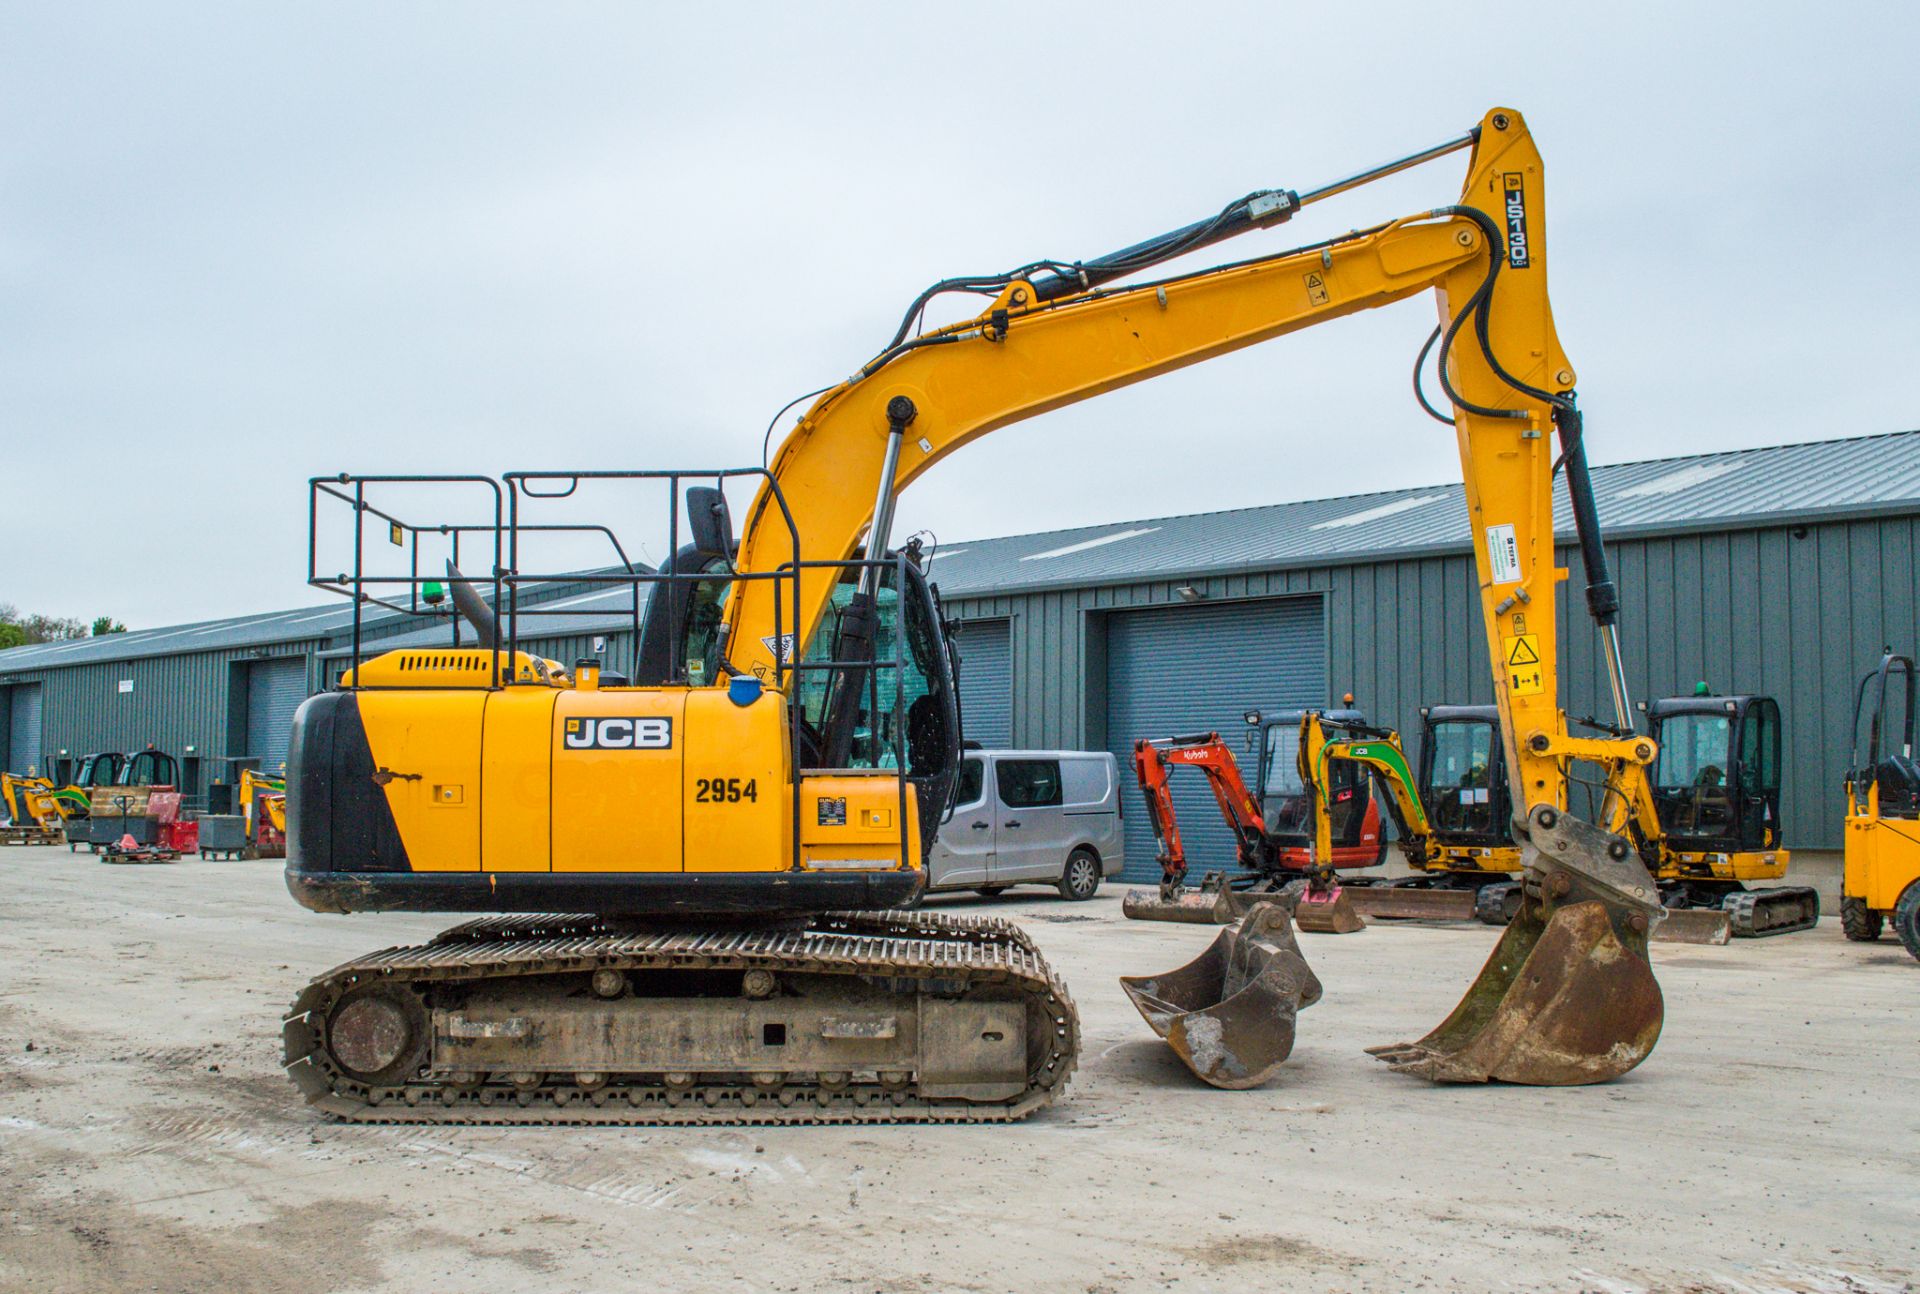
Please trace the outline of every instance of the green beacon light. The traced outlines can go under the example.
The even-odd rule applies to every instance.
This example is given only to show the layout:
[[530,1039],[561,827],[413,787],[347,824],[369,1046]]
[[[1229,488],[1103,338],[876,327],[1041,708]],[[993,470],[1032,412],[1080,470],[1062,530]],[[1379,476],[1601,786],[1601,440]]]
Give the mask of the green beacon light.
[[1709,686],[1707,682],[1703,680],[1696,683],[1694,691],[1694,695],[1703,697],[1711,694]]
[[422,598],[429,606],[438,606],[446,599],[446,588],[442,582],[429,580],[422,585]]

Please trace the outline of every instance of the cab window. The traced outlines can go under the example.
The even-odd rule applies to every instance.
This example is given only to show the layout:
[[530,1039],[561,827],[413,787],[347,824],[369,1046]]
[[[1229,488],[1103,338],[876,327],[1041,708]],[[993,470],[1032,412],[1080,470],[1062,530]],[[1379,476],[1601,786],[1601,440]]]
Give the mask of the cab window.
[[[829,709],[829,694],[837,679],[846,679],[861,690],[849,766],[855,768],[896,768],[896,742],[905,749],[911,774],[918,774],[924,764],[938,762],[938,755],[918,748],[933,741],[923,712],[939,703],[930,698],[940,671],[941,638],[917,599],[909,598],[905,639],[901,635],[901,599],[896,589],[883,583],[876,596],[877,625],[874,642],[875,669],[843,672],[823,669],[801,670],[797,693],[801,719],[812,735],[822,732]],[[858,588],[851,574],[835,587],[827,614],[802,659],[811,664],[828,662],[839,635],[839,623]],[[896,650],[903,656],[897,698],[894,663]]]
[[1724,714],[1681,713],[1669,716],[1662,723],[1659,736],[1660,748],[1654,771],[1654,783],[1662,789],[1714,789],[1724,787],[1730,746],[1730,719]]
[[1433,725],[1431,740],[1433,744],[1428,811],[1442,831],[1485,831],[1491,829],[1493,789],[1490,785],[1494,727],[1483,722],[1444,722]]
[[1297,796],[1305,792],[1298,770],[1299,727],[1291,724],[1275,723],[1267,729],[1266,769],[1265,780],[1261,789],[1263,799]]
[[1059,763],[1053,760],[1015,760],[999,760],[996,764],[996,784],[1001,803],[1007,807],[1020,808],[1057,806],[1062,803],[1062,790]]

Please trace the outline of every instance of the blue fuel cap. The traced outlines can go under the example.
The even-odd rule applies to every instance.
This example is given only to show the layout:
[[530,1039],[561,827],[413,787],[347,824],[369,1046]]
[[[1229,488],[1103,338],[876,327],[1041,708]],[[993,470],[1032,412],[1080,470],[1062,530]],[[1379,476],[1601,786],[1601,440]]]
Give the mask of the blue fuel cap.
[[743,707],[751,705],[761,696],[763,688],[759,678],[751,675],[737,675],[730,678],[728,686],[729,699],[735,704]]

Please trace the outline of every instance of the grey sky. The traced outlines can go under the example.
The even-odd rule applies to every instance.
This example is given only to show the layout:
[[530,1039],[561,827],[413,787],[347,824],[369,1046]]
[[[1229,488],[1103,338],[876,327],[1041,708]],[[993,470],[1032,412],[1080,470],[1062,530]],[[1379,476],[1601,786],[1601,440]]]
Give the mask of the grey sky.
[[[1590,5],[1288,5],[644,6],[632,5],[11,5],[0,19],[0,602],[144,626],[304,603],[305,478],[342,469],[488,471],[548,465],[657,467],[757,461],[766,419],[790,397],[846,375],[884,342],[913,293],[938,276],[1095,255],[1198,217],[1256,186],[1305,187],[1459,132],[1497,102],[1525,111],[1548,161],[1550,249],[1558,330],[1577,368],[1599,462],[1920,425],[1909,367],[1920,348],[1920,251],[1908,225],[1920,184],[1916,11],[1910,5]],[[958,539],[1454,479],[1452,438],[1412,404],[1407,373],[1433,312],[1423,301],[1317,329],[1005,430],[944,465],[903,499],[899,525]],[[1290,227],[1233,246],[1240,256],[1451,200],[1462,172],[1458,156],[1310,211]]]

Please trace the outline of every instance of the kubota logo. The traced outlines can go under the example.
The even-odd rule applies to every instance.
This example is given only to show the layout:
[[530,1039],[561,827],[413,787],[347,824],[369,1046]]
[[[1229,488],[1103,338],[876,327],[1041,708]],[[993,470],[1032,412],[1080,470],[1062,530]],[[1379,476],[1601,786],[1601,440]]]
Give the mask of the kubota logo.
[[655,716],[572,718],[565,720],[562,745],[567,749],[586,750],[666,749],[672,746],[672,718]]

